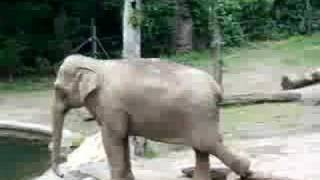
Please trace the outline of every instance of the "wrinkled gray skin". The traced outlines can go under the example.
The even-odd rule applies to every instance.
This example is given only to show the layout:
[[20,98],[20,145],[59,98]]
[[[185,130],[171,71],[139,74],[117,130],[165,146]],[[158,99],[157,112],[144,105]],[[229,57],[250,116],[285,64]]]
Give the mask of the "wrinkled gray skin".
[[96,119],[101,129],[103,142],[111,167],[111,180],[133,180],[134,178],[131,168],[129,153],[128,136],[142,136],[152,140],[169,143],[184,144],[192,147],[195,152],[196,161],[195,180],[209,180],[209,154],[214,155],[239,175],[246,177],[249,173],[249,160],[241,158],[232,152],[223,144],[219,129],[218,119],[215,115],[217,101],[221,98],[221,91],[219,86],[208,73],[187,66],[156,60],[116,60],[100,61],[79,55],[73,55],[66,58],[60,68],[55,83],[55,99],[52,110],[53,120],[53,141],[52,168],[57,175],[62,176],[58,168],[61,141],[64,117],[70,108],[76,108],[85,106]]

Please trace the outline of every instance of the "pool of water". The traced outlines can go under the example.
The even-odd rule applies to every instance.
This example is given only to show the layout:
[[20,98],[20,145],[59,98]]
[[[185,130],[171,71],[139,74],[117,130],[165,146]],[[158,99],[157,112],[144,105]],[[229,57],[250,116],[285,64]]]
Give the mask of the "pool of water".
[[0,180],[30,180],[35,177],[38,176],[49,168],[49,158],[50,154],[47,145],[32,142],[24,140],[12,139],[4,138],[0,138]]

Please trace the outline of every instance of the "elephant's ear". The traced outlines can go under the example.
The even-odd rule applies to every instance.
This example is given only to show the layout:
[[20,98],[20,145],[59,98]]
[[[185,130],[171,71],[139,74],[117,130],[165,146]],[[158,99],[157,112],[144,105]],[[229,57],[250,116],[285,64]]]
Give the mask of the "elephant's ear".
[[95,71],[88,69],[84,68],[80,68],[78,72],[78,90],[80,97],[81,102],[84,102],[85,98],[93,91],[97,88],[97,81],[98,79],[97,74]]

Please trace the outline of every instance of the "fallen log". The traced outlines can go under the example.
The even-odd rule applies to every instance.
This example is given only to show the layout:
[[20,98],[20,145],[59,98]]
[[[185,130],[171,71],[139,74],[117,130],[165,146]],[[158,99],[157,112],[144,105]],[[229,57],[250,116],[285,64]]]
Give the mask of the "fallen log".
[[300,101],[302,96],[301,94],[297,92],[285,91],[278,91],[280,92],[266,93],[250,93],[242,94],[226,95],[224,96],[222,102],[219,104],[222,106],[247,105],[254,104],[269,103],[290,102],[295,102]]
[[[210,176],[210,178],[213,180],[295,180],[285,177],[278,177],[258,172],[252,172],[250,176],[246,178],[241,178],[237,176],[233,176],[231,175],[232,171],[230,169],[226,168],[212,168],[209,170]],[[191,168],[186,168],[182,169],[182,173],[188,178],[192,178],[194,173],[194,167],[189,167]]]
[[293,74],[284,75],[282,78],[281,83],[283,90],[296,89],[311,85],[315,84],[320,82],[320,69],[316,69],[305,73],[301,75]]

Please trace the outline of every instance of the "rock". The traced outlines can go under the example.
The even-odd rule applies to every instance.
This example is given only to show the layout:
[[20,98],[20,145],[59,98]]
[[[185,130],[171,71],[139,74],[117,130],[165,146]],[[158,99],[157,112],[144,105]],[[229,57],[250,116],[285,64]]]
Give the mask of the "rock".
[[[226,180],[228,176],[232,171],[230,169],[226,168],[211,168],[209,174],[210,172],[210,177],[215,180]],[[182,173],[186,175],[187,177],[192,178],[194,173],[194,167],[189,167],[191,168],[184,168],[182,171]]]
[[[64,180],[110,180],[110,169],[109,165],[104,149],[102,142],[100,133],[98,133],[85,139],[81,146],[75,150],[67,157],[67,161],[60,165],[60,169],[64,175]],[[133,168],[134,173],[138,180],[164,180],[162,179],[170,180],[185,180],[178,171],[173,170],[169,172],[164,172],[158,169],[152,168],[149,163],[154,164],[152,160],[135,157],[131,154],[132,156],[131,161]],[[41,176],[34,180],[62,180],[62,179],[54,175],[52,171],[49,170]],[[174,167],[174,165],[169,166],[169,163],[167,167]],[[145,165],[147,161],[149,165]],[[155,163],[158,165],[161,163]]]
[[[295,180],[314,180],[320,178],[320,173],[315,165],[320,162],[320,148],[317,148],[320,143],[320,133],[312,133],[314,134],[296,135],[291,135],[286,138],[282,136],[259,139],[233,140],[225,142],[236,150],[242,156],[242,150],[250,154],[252,165],[250,169],[255,173],[248,180],[289,180],[281,177],[288,177]],[[67,177],[69,173],[79,172],[78,176],[85,179],[110,180],[109,175],[109,166],[101,142],[100,134],[86,138],[83,144],[68,157],[68,161],[61,165],[60,169]],[[183,177],[180,170],[187,166],[194,166],[194,154],[193,150],[189,148],[188,150],[181,151],[159,156],[158,158],[151,159],[135,158],[131,158],[134,174],[138,180],[186,180],[190,178]],[[35,180],[64,180],[57,177],[50,170],[42,176]],[[223,164],[211,155],[211,168],[219,169],[226,168]],[[229,173],[226,180],[237,180],[240,178],[233,173]],[[268,150],[268,146],[276,146],[280,150],[275,152]],[[270,174],[261,174],[258,172],[265,172]]]
[[64,179],[67,180],[98,180],[100,179],[91,176],[87,174],[85,174],[81,173],[78,169],[78,171],[72,171],[65,175]]
[[91,136],[85,139],[80,147],[73,151],[73,153],[68,156],[66,166],[68,166],[71,170],[75,170],[79,168],[81,165],[85,164],[89,164],[93,162],[101,162],[106,160],[106,156],[102,142],[100,132],[96,134]]

